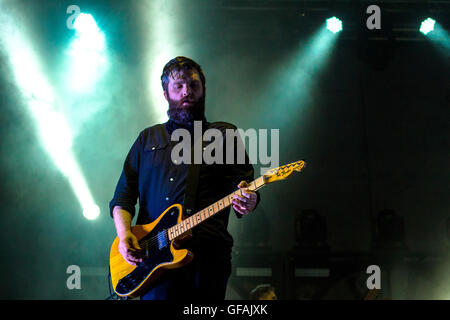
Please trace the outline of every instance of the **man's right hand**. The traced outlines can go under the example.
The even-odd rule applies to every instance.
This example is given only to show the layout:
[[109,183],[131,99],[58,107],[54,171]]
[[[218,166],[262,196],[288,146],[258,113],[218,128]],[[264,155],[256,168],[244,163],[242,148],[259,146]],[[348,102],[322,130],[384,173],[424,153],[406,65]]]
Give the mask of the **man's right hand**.
[[119,251],[125,260],[131,265],[137,266],[141,262],[143,261],[142,256],[142,250],[139,245],[138,241],[135,235],[131,231],[129,231],[120,237],[119,238],[119,242],[118,247]]

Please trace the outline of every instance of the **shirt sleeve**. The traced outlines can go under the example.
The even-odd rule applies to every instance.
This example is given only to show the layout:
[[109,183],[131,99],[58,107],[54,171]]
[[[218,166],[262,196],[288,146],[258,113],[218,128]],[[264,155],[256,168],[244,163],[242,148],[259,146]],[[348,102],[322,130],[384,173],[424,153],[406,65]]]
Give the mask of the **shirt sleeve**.
[[131,148],[124,163],[123,168],[112,199],[109,204],[111,217],[113,217],[113,210],[115,206],[119,206],[130,213],[134,218],[135,212],[135,207],[139,194],[139,167],[141,144],[139,136],[134,143]]

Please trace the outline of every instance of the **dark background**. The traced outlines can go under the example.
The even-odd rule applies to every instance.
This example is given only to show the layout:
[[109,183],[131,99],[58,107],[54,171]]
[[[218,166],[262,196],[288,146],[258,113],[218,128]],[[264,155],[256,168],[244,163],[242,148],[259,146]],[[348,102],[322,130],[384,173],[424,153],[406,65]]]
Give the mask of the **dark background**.
[[[244,129],[280,129],[279,153],[280,165],[303,159],[307,160],[308,166],[303,172],[261,190],[262,201],[255,212],[239,221],[231,214],[229,229],[235,240],[234,267],[227,298],[243,299],[256,284],[266,282],[274,284],[280,299],[362,299],[366,294],[366,267],[379,264],[382,271],[382,297],[397,299],[449,299],[450,197],[450,116],[449,47],[429,40],[417,31],[421,20],[431,11],[448,33],[449,4],[428,2],[398,3],[394,1],[378,2],[382,10],[382,31],[368,31],[365,27],[367,2],[353,1],[168,1],[160,6],[165,16],[145,1],[4,1],[3,5],[22,18],[17,24],[26,30],[51,82],[61,78],[58,61],[74,32],[65,27],[67,5],[77,4],[83,12],[91,13],[106,36],[112,66],[102,84],[102,101],[71,103],[80,114],[95,109],[94,115],[79,124],[73,150],[95,200],[101,209],[100,218],[91,221],[84,218],[79,203],[66,179],[55,166],[37,137],[35,124],[14,81],[5,48],[0,51],[1,202],[2,206],[1,255],[1,299],[104,299],[108,297],[108,254],[115,231],[108,207],[127,152],[140,130],[158,121],[151,111],[153,107],[148,100],[149,80],[161,74],[147,72],[149,63],[160,53],[151,40],[157,37],[175,45],[174,55],[190,56],[202,66],[207,78],[206,108],[208,121],[228,121]],[[317,68],[295,64],[306,44],[327,17],[340,13],[344,18],[344,30],[329,50],[327,60]],[[82,273],[81,290],[68,290],[66,285],[68,265],[80,265]],[[150,24],[168,16],[176,22],[172,31],[151,29]],[[268,277],[257,276],[259,270],[253,269],[254,277],[239,275],[238,267],[272,268]],[[296,269],[328,270],[328,277],[294,275]],[[312,209],[317,213],[301,219],[301,213]]]

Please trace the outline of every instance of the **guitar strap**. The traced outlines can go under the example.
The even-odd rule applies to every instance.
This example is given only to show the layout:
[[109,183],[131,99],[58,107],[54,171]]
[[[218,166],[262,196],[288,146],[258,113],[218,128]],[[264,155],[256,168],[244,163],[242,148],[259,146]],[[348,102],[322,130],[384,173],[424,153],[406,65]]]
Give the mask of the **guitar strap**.
[[[192,214],[196,206],[196,202],[199,176],[201,164],[194,164],[194,148],[195,142],[191,149],[191,163],[189,166],[188,172],[186,180],[185,196],[183,205],[186,211],[186,213],[189,217]],[[167,132],[164,125],[156,126],[162,136],[170,145],[171,143],[170,137]]]
[[186,213],[189,216],[193,214],[197,204],[196,202],[197,196],[198,184],[201,164],[195,164],[194,159],[194,147],[195,143],[194,141],[191,151],[191,163],[189,166],[188,172],[186,180],[185,196],[183,206],[185,207]]
[[188,173],[186,181],[186,185],[184,202],[183,204],[186,210],[187,215],[189,216],[193,214],[193,210],[195,210],[196,204],[196,197],[197,193],[199,176],[200,168],[201,164],[194,164],[192,161],[189,166]]

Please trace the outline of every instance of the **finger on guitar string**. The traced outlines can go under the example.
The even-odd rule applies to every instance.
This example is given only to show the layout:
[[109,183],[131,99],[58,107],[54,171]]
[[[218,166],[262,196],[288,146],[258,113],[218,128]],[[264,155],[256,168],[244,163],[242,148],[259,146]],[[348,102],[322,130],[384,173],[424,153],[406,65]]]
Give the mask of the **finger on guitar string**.
[[247,208],[245,205],[246,204],[243,204],[236,200],[234,200],[232,201],[233,205],[233,208],[237,207],[238,209],[242,211],[243,210],[245,210],[246,212]]
[[240,214],[243,215],[247,213],[247,211],[236,205],[233,205],[233,209]]
[[256,193],[253,191],[246,189],[244,190],[242,190],[242,195],[245,197],[250,199],[251,198],[256,196]]
[[238,195],[235,195],[233,199],[239,200],[241,202],[247,202],[247,198],[246,197],[242,197]]
[[239,206],[240,207],[244,208],[244,203],[242,202],[238,199],[232,199],[232,204],[235,205]]
[[245,181],[241,181],[238,185],[237,187],[239,188],[243,188],[247,187],[247,182]]

